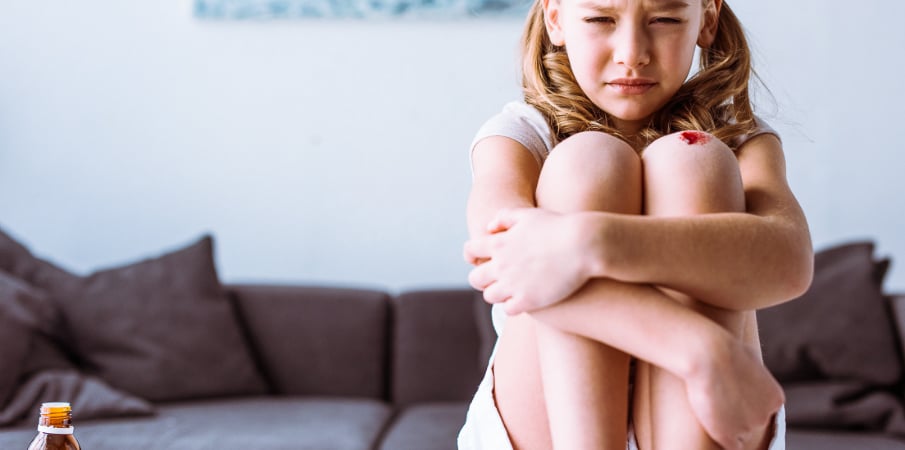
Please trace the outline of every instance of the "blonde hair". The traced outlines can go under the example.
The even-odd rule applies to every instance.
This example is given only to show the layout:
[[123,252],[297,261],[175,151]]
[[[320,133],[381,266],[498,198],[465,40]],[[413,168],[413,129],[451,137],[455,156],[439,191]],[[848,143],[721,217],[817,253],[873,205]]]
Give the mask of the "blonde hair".
[[[699,71],[682,86],[668,103],[653,115],[648,125],[639,133],[641,138],[648,143],[663,135],[685,130],[700,130],[708,132],[730,145],[738,137],[751,132],[756,127],[748,90],[749,79],[752,73],[749,48],[740,22],[724,0],[719,14],[718,27],[712,46],[701,51]],[[594,104],[580,88],[572,72],[565,49],[551,43],[545,27],[542,0],[536,0],[530,11],[523,36],[522,76],[525,101],[540,110],[551,127],[554,145],[575,133],[586,131],[603,131],[627,140],[611,123],[610,116]]]

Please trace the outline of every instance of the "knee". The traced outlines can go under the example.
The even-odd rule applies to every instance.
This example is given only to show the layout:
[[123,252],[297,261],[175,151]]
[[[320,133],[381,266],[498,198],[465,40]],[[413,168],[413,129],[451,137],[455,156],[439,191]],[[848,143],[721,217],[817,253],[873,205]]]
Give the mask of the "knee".
[[651,143],[642,153],[646,198],[653,197],[651,206],[664,203],[655,200],[662,199],[670,200],[675,207],[688,202],[676,197],[682,197],[686,200],[700,199],[705,201],[690,209],[686,213],[712,212],[713,207],[718,211],[744,211],[744,191],[737,159],[734,153],[727,145],[711,134],[698,131],[685,131],[664,136]]
[[[637,197],[640,205],[641,172],[642,165],[640,158],[630,145],[620,139],[602,132],[584,132],[573,135],[556,146],[545,161],[539,178],[537,194],[539,204],[552,202],[559,203],[564,200],[579,200],[586,199],[593,203],[595,199],[601,200],[601,196],[630,198]],[[607,208],[606,204],[598,208]]]
[[551,152],[544,164],[542,177],[546,171],[548,177],[557,174],[565,175],[571,179],[575,176],[585,176],[592,178],[605,171],[622,172],[633,169],[640,169],[640,158],[630,145],[618,138],[602,132],[589,131],[576,134],[559,143]]
[[684,131],[664,136],[656,140],[643,150],[642,157],[645,168],[649,166],[655,167],[664,166],[669,167],[671,172],[681,172],[685,171],[705,175],[725,172],[738,174],[737,160],[733,151],[723,142],[709,133],[698,131]]

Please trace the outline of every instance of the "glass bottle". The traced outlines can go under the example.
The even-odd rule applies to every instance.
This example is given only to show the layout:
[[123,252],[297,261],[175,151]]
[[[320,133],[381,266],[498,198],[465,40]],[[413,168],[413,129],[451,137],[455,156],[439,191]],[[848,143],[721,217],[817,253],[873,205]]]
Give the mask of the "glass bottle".
[[38,433],[27,449],[29,450],[80,450],[80,447],[73,434],[74,428],[71,422],[71,407],[69,403],[63,402],[57,402],[53,403],[43,403],[40,410],[40,417],[38,427]]

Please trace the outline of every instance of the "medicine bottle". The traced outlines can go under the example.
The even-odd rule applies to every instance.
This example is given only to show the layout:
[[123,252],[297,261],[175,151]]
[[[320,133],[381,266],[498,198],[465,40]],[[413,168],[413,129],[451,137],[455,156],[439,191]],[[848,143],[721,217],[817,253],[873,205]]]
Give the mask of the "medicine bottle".
[[54,403],[43,403],[40,410],[40,417],[38,427],[38,433],[27,449],[30,450],[80,450],[80,447],[73,434],[74,428],[72,424],[71,417],[72,411],[69,403],[61,402]]

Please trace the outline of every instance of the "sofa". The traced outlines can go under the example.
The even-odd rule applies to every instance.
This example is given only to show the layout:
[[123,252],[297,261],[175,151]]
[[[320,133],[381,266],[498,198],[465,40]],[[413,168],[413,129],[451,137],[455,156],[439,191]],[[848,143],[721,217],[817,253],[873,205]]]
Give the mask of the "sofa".
[[[0,359],[0,372],[15,388],[4,393],[0,383],[0,449],[25,448],[35,433],[36,406],[42,401],[72,401],[77,438],[85,449],[340,449],[411,450],[452,449],[495,338],[486,305],[477,292],[467,288],[409,290],[395,293],[375,288],[268,283],[220,285],[213,270],[212,237],[206,236],[190,245],[146,260],[80,277],[38,257],[0,229]],[[803,425],[789,424],[787,449],[905,449],[894,422],[902,407],[871,401],[842,417],[832,411],[821,420],[821,408],[810,406]],[[905,296],[882,296],[889,310],[888,323],[897,334],[895,318],[905,318]],[[894,397],[901,392],[901,368],[896,381],[875,388],[867,397]],[[25,351],[11,351],[9,331],[17,328],[27,334]],[[792,387],[808,386],[819,377],[781,372]],[[796,344],[795,354],[819,353],[806,342]],[[767,361],[782,344],[765,343]],[[810,375],[820,371],[815,358],[808,355]],[[787,408],[792,419],[798,410],[789,397]],[[849,390],[841,403],[860,397]],[[877,280],[876,262],[872,260],[871,280]],[[858,419],[871,409],[870,420]],[[213,335],[212,343],[198,336]],[[900,340],[894,350],[901,356]],[[838,273],[827,279],[838,282]]]

